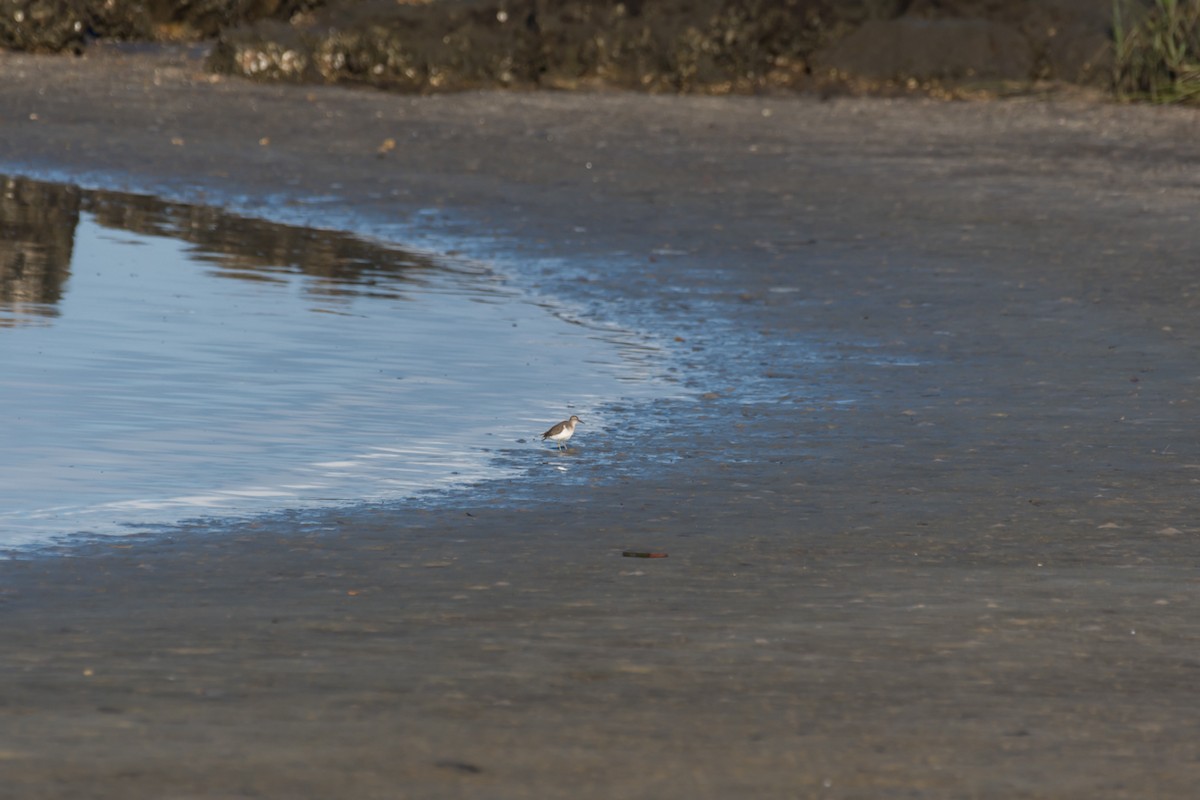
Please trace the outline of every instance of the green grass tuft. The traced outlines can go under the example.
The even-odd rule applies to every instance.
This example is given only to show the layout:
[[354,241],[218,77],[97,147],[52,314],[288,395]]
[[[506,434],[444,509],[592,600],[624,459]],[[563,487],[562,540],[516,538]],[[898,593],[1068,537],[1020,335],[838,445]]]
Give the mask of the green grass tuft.
[[1113,88],[1118,98],[1145,100],[1157,103],[1200,103],[1200,0],[1155,0],[1149,4],[1125,0],[1113,0],[1113,30],[1114,56]]

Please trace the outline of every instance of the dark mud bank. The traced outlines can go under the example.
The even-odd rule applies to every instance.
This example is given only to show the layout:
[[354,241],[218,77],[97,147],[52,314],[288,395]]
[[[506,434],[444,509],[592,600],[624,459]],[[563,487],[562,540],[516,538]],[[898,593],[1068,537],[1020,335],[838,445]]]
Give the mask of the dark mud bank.
[[1086,2],[1015,3],[833,2],[829,0],[667,0],[655,3],[570,0],[464,0],[420,5],[369,3],[347,8],[336,5],[284,22],[268,21],[223,32],[211,61],[213,69],[257,78],[362,82],[415,92],[495,87],[574,87],[596,85],[655,91],[744,92],[775,88],[827,88],[873,82],[1033,82],[1043,80],[1090,82],[1107,79],[1108,12]]
[[25,0],[0,17],[0,46],[25,50],[82,52],[92,40],[151,41],[215,41],[208,66],[215,71],[263,80],[365,84],[398,91],[422,93],[487,88],[570,88],[602,86],[660,92],[751,93],[771,89],[868,90],[927,88],[931,85],[993,88],[1049,81],[1106,84],[1110,73],[1110,8],[1089,0],[995,3],[980,0],[857,2],[825,0],[600,0],[435,0],[428,2],[285,0],[221,0],[184,4],[114,4],[90,0]]

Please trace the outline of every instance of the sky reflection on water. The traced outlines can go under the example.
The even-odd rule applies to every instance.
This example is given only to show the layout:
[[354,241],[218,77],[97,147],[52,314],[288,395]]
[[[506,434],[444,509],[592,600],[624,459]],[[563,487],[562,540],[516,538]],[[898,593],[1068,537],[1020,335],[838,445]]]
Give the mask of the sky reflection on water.
[[478,265],[438,261],[344,236],[247,220],[204,209],[28,181],[9,181],[0,210],[0,415],[9,422],[0,458],[0,547],[32,543],[70,532],[119,533],[132,525],[161,524],[197,516],[232,515],[411,495],[417,491],[495,475],[489,451],[533,447],[536,434],[565,415],[624,397],[650,397],[665,390],[655,370],[656,352],[628,334],[573,325],[506,288],[502,279]]

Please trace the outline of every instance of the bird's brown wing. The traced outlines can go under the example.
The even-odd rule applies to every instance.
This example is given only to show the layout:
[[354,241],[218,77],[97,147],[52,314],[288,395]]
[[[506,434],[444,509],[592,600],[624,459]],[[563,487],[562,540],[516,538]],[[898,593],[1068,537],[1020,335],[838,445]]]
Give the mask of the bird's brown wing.
[[541,436],[544,439],[560,434],[566,429],[566,422],[560,422],[551,428]]

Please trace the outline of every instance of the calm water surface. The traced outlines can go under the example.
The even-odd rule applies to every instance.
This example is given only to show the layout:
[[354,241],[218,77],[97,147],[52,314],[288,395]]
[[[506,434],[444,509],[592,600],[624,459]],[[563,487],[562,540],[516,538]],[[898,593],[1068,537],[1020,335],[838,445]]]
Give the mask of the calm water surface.
[[535,436],[556,420],[620,398],[650,398],[666,389],[655,368],[655,351],[628,333],[570,324],[561,314],[516,293],[483,266],[403,252],[339,234],[268,224],[201,208],[22,180],[5,180],[0,214],[0,417],[8,422],[0,457],[0,547],[36,544],[72,532],[119,533],[201,516],[239,516],[275,510],[404,497],[419,491],[496,475],[493,454],[514,448],[542,458]]

